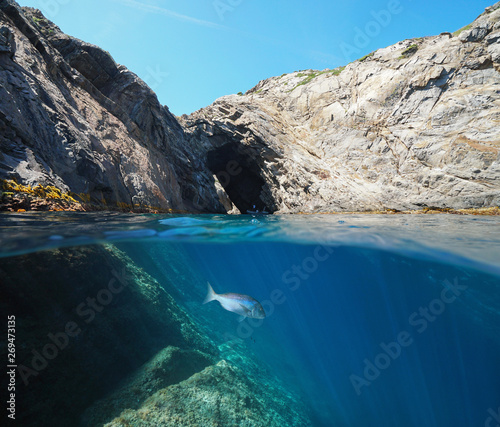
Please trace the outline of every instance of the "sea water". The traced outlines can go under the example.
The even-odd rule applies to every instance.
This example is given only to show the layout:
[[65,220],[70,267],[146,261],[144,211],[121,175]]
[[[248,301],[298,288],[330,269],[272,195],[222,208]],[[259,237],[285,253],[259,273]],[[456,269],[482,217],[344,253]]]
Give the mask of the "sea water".
[[[198,321],[217,344],[238,342],[291,392],[299,396],[307,407],[313,424],[321,426],[500,426],[500,218],[492,217],[441,215],[309,215],[299,216],[147,215],[50,213],[46,214],[9,214],[0,217],[1,257],[12,257],[58,248],[94,244],[113,244],[128,255],[136,265],[149,273]],[[249,295],[261,302],[267,314],[266,319],[239,319],[237,315],[224,310],[217,302],[202,304],[208,280],[217,293],[234,292]]]

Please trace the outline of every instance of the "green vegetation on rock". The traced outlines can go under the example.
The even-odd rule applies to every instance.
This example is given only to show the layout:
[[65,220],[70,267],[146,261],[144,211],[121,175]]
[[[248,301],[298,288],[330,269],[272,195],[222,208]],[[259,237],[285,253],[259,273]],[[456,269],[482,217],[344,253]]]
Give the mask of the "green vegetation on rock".
[[397,59],[404,59],[408,58],[413,55],[418,51],[419,47],[417,44],[413,44],[410,46],[402,52],[401,56]]
[[296,87],[302,85],[304,85],[308,83],[313,79],[323,73],[313,73],[315,72],[307,74],[301,73],[297,74],[297,77],[305,77],[305,79],[300,82]]
[[330,74],[330,76],[338,76],[345,68],[345,66],[341,66],[334,69],[335,70],[330,70],[330,69],[322,71],[305,73],[300,72],[295,76],[298,77],[305,77],[305,79],[300,82],[292,89],[288,92],[294,91],[293,90],[302,85],[305,85],[312,81],[315,78],[321,75],[328,74]]
[[470,24],[467,25],[458,30],[453,33],[453,36],[459,36],[461,32],[462,32],[471,28],[473,26]]
[[32,19],[33,22],[37,25],[39,25],[41,23],[45,23],[49,22],[45,19],[36,17],[37,16],[33,16]]
[[367,59],[373,56],[374,54],[374,52],[372,52],[364,56],[359,59],[360,62],[364,62]]
[[332,73],[333,76],[337,76],[341,74],[341,73],[346,67],[347,66],[343,66],[339,67],[333,70]]

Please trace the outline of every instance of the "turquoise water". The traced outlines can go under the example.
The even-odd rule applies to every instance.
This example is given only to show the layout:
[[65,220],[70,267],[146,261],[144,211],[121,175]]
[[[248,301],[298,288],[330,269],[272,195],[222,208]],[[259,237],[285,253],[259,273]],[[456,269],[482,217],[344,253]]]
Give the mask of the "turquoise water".
[[[14,214],[0,216],[1,256],[6,259],[56,248],[112,243],[152,276],[187,310],[217,344],[242,343],[247,352],[304,402],[314,426],[479,426],[500,424],[492,416],[500,405],[500,219],[492,217],[406,215],[390,216],[354,215],[260,216],[67,214]],[[234,292],[250,295],[261,302],[268,316],[265,320],[249,319],[240,322],[238,316],[222,309],[216,301],[202,306],[208,280],[217,293]]]

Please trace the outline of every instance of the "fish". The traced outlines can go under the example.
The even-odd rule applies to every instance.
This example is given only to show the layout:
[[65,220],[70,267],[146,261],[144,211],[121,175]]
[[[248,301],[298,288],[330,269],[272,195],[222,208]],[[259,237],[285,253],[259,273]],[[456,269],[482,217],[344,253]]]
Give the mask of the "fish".
[[208,288],[206,297],[203,304],[205,304],[211,301],[218,301],[225,310],[233,312],[241,316],[240,321],[241,321],[248,317],[249,318],[264,319],[266,314],[261,304],[251,296],[234,293],[216,294],[209,282],[207,282]]

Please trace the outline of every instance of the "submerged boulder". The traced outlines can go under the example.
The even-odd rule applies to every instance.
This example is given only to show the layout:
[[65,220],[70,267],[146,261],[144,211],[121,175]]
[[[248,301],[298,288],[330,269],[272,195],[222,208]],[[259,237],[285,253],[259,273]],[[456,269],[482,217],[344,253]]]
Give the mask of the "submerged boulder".
[[86,426],[98,426],[114,419],[125,409],[138,409],[146,399],[159,390],[187,379],[192,375],[202,370],[214,362],[214,357],[197,350],[184,350],[170,346],[161,351],[118,386],[116,391],[93,404],[84,414],[81,425]]
[[[126,254],[112,245],[98,245],[56,249],[7,258],[0,258],[0,312],[16,315],[16,356],[18,384],[18,421],[24,425],[42,425],[61,426],[76,425],[83,411],[95,401],[113,390],[120,381],[127,377],[160,350],[168,346],[178,347],[180,352],[203,352],[207,358],[218,353],[217,349],[187,314],[161,286],[156,280],[132,262]],[[0,357],[6,359],[5,348],[1,346]],[[189,375],[191,371],[178,377],[182,379]]]
[[127,425],[142,426],[188,427],[195,426],[234,426],[257,427],[310,426],[310,422],[300,405],[284,392],[267,383],[252,381],[244,371],[222,359],[217,365],[210,366],[186,380],[159,391],[153,395],[136,410],[126,410],[118,417],[106,425],[106,427],[115,427]]
[[312,424],[309,414],[298,391],[292,390],[277,377],[265,365],[242,340],[236,339],[219,345],[219,360],[216,364],[214,358],[198,351],[188,351],[169,346],[161,351],[124,381],[111,393],[88,408],[81,421],[82,427],[98,427],[108,422],[107,426],[137,425],[144,426],[280,426],[308,426]]

